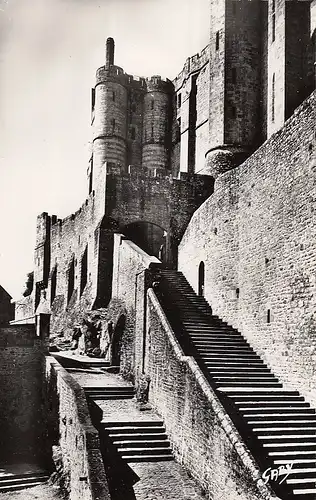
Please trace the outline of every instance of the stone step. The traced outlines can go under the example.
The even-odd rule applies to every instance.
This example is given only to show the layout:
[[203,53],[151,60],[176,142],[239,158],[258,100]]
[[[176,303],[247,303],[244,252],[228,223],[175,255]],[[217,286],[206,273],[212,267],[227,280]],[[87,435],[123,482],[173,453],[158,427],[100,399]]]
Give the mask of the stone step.
[[142,443],[142,449],[145,448],[170,448],[170,441],[168,440],[158,440],[148,439],[147,438],[145,442],[139,440],[133,439],[128,439],[130,440],[123,439],[125,440],[114,440],[113,443],[118,449],[119,450],[123,448],[140,448],[140,443]]
[[220,368],[227,369],[231,368],[234,369],[241,369],[239,368],[248,369],[249,367],[254,368],[266,368],[266,365],[262,363],[264,362],[261,360],[239,360],[227,361],[226,359],[222,361],[208,361],[199,357],[198,359],[202,359],[209,370]]
[[[114,430],[114,428],[118,428],[122,429],[130,427],[134,428],[136,427],[140,427],[163,428],[164,430],[164,424],[162,420],[147,420],[123,421],[112,421],[103,419],[101,423],[107,428],[110,428]],[[155,431],[156,433],[156,428]]]
[[23,474],[19,475],[6,475],[0,478],[0,492],[6,492],[19,490],[32,487],[41,484],[49,479],[49,476],[46,474]]
[[253,389],[257,389],[259,387],[265,388],[274,387],[282,387],[282,384],[278,382],[268,381],[255,381],[250,380],[246,381],[242,381],[230,382],[226,382],[226,385],[222,385],[220,384],[225,384],[225,382],[219,382],[217,389],[222,391],[224,392],[228,392],[232,389],[234,388],[238,388],[239,390],[244,387],[248,387]]
[[312,440],[313,439],[308,438],[308,440],[303,441],[298,439],[291,441],[286,441],[275,442],[277,441],[271,442],[265,442],[261,445],[265,448],[283,450],[294,448],[296,452],[300,450],[316,451],[316,441]]
[[316,457],[316,448],[313,450],[303,450],[305,449],[299,450],[294,449],[280,450],[276,450],[270,451],[268,452],[268,456],[273,458],[274,461],[276,458],[281,459],[285,459],[289,462],[294,458],[311,459]]
[[124,394],[120,393],[116,394],[107,394],[101,393],[103,394],[92,393],[88,393],[87,396],[94,399],[95,400],[110,400],[129,399],[133,399],[135,395],[131,394]]
[[134,455],[132,456],[141,455],[165,455],[169,454],[172,455],[170,447],[167,446],[155,447],[152,448],[143,446],[141,447],[126,447],[118,448],[118,451],[120,455],[129,456]]
[[248,424],[252,426],[261,426],[261,428],[265,428],[272,425],[277,426],[281,428],[287,427],[293,425],[297,425],[302,424],[302,426],[309,426],[314,425],[316,428],[316,415],[314,420],[308,419],[305,417],[301,419],[297,418],[297,416],[294,417],[296,417],[295,421],[294,419],[290,420],[286,419],[282,420],[270,420],[266,417],[263,418],[262,421],[258,420],[248,421]]
[[270,370],[268,368],[264,369],[263,370],[260,366],[258,367],[251,368],[247,367],[243,367],[239,369],[235,369],[227,368],[226,370],[222,368],[218,368],[217,370],[208,370],[208,373],[214,377],[215,376],[227,375],[228,374],[232,376],[245,375],[246,377],[246,375],[250,377],[258,375],[258,376],[266,374],[270,374],[272,375]]
[[[304,468],[309,466],[316,467],[316,457],[313,459],[308,459],[304,458],[300,459],[294,458],[290,460],[290,464],[291,462],[295,468],[296,469],[301,467]],[[289,463],[289,459],[276,459],[272,461],[275,466],[277,466],[284,465]]]
[[266,398],[272,401],[275,400],[284,399],[298,401],[304,401],[304,397],[295,392],[284,391],[279,394],[260,394],[252,395],[254,394],[242,395],[231,395],[230,398],[231,399],[237,404],[249,401],[259,401]]
[[140,455],[137,454],[133,455],[123,455],[120,457],[129,463],[149,462],[170,461],[174,460],[174,458],[172,454],[165,454],[153,455],[155,454],[149,455]]
[[[251,374],[247,374],[242,375],[238,374],[239,375],[224,375],[214,376],[212,377],[214,381],[221,382],[231,381],[235,382],[242,381],[240,382],[249,381],[249,383],[260,383],[263,381],[269,382],[276,381],[278,380],[271,374],[265,374],[259,375],[255,373]],[[252,404],[256,404],[255,402]]]
[[287,397],[286,399],[272,400],[268,400],[252,401],[252,400],[244,402],[244,401],[239,402],[235,402],[236,406],[242,411],[248,411],[246,410],[259,407],[270,408],[276,407],[287,406],[303,408],[310,408],[309,403],[302,401],[289,400]]
[[205,361],[233,361],[237,362],[242,361],[261,361],[259,357],[258,356],[254,354],[240,353],[241,354],[233,353],[213,353],[207,352],[207,351],[200,348],[197,348],[198,351],[201,357],[205,359]]
[[130,392],[134,393],[135,392],[135,388],[132,386],[87,386],[83,387],[85,391],[97,391],[116,392]]
[[308,488],[304,489],[298,488],[294,488],[293,490],[293,494],[299,496],[303,496],[305,499],[308,495],[309,496],[309,500],[315,500],[316,496],[316,488]]
[[104,431],[105,430],[110,433],[111,436],[135,435],[139,435],[141,436],[145,435],[144,438],[145,438],[147,434],[160,436],[165,435],[165,429],[163,426],[159,427],[140,427],[134,426],[136,427],[128,426],[130,427],[125,426],[127,427],[104,427]]
[[289,443],[293,441],[296,442],[301,442],[303,438],[304,439],[308,440],[309,442],[314,443],[316,444],[316,435],[314,430],[312,434],[309,433],[299,432],[291,434],[284,433],[280,434],[276,433],[268,434],[259,434],[257,435],[257,439],[267,442],[274,441],[274,442],[279,441],[285,441]]
[[136,440],[141,441],[145,440],[160,441],[164,440],[163,441],[167,440],[167,436],[166,433],[152,433],[148,432],[142,433],[111,433],[113,432],[109,433],[109,437],[112,439],[121,441],[126,440]]
[[243,413],[246,418],[249,417],[259,416],[274,415],[280,416],[280,414],[289,414],[293,417],[297,413],[304,413],[306,416],[309,412],[314,414],[315,410],[305,406],[300,407],[298,406],[294,407],[290,406],[282,406],[280,403],[279,406],[272,406],[268,407],[263,405],[259,406],[250,407],[248,406],[239,408],[239,411]]

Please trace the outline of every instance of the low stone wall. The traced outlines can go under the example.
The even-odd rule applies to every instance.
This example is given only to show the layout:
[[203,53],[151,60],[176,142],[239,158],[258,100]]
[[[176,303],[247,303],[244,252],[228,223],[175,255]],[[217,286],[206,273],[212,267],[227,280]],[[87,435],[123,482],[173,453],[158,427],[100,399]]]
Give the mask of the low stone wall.
[[164,314],[153,291],[149,288],[147,300],[147,336],[145,366],[146,372],[150,377],[150,401],[163,418],[177,460],[184,465],[205,491],[207,498],[231,500],[270,500],[279,498],[262,482],[260,471],[233,424],[193,358],[184,355]]
[[54,446],[56,470],[62,465],[62,480],[63,486],[69,493],[69,500],[106,500],[110,499],[107,482],[100,450],[99,436],[97,431],[91,422],[85,394],[81,387],[53,357],[46,357],[46,410],[48,426],[48,436],[51,446]]
[[42,403],[41,394],[43,350],[41,340],[35,335],[35,325],[13,325],[6,327],[0,328],[0,453],[1,459],[8,460],[19,455],[26,456],[38,454],[43,448],[39,446],[43,433],[41,407]]

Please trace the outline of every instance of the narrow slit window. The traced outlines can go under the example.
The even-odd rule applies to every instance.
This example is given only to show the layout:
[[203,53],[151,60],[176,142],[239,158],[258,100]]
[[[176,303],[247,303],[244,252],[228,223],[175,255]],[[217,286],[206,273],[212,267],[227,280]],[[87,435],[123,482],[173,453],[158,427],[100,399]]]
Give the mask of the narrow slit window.
[[152,100],[151,103],[151,109],[154,110],[154,100]]
[[274,72],[272,79],[272,88],[271,105],[271,117],[273,123],[275,120],[275,74]]
[[232,83],[235,84],[236,84],[237,80],[237,71],[235,67],[233,67],[232,70]]
[[182,101],[181,93],[179,94],[178,95],[178,102],[177,100],[178,108],[180,108],[181,107]]
[[272,42],[274,42],[275,41],[276,25],[275,5],[275,0],[273,0],[272,5],[272,16],[271,20],[272,26]]
[[216,34],[216,43],[215,41],[216,50],[219,50],[219,31],[217,31]]

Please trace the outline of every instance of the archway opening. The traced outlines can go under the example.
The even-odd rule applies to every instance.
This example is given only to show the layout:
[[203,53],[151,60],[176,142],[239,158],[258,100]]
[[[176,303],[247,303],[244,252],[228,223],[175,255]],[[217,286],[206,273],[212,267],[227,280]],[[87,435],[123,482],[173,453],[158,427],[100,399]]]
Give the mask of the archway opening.
[[121,363],[122,347],[122,338],[125,326],[125,320],[126,322],[125,316],[121,316],[117,323],[113,334],[111,346],[111,365],[114,366],[120,367]]
[[200,296],[204,296],[205,277],[205,266],[203,261],[201,261],[199,265],[198,276],[198,295]]
[[167,262],[167,250],[166,245],[167,241],[167,232],[160,226],[156,224],[145,221],[138,221],[125,226],[122,231],[125,235],[127,237],[147,253],[156,257],[163,262]]

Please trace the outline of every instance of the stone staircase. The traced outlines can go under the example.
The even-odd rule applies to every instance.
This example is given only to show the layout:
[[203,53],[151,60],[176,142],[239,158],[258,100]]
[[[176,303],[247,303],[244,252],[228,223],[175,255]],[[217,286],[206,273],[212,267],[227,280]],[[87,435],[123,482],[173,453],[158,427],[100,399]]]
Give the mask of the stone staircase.
[[170,444],[165,431],[164,425],[162,420],[145,420],[133,421],[129,422],[103,422],[104,428],[116,449],[122,458],[128,462],[147,462],[173,460],[173,456],[171,451]]
[[[107,418],[102,419],[100,425],[101,435],[105,434],[110,441],[112,446],[122,459],[128,462],[153,462],[173,460],[173,457],[169,441],[166,434],[163,421],[151,412],[146,412],[146,417],[136,410],[136,401],[132,401],[135,395],[135,390],[133,386],[128,384],[123,385],[96,387],[84,387],[86,395],[94,401],[111,401],[115,400],[119,405],[120,411],[119,419],[115,420]],[[127,401],[130,406],[123,405]]]
[[47,481],[49,477],[46,472],[33,472],[17,474],[15,473],[8,472],[0,474],[0,493],[9,492],[28,488],[36,486],[43,483]]
[[178,339],[186,355],[193,355],[244,439],[263,472],[269,468],[276,469],[287,464],[292,464],[292,469],[288,477],[283,476],[279,481],[268,481],[279,497],[286,499],[316,499],[316,413],[298,392],[285,390],[281,383],[238,331],[212,314],[211,308],[204,298],[196,294],[181,272],[170,270],[159,270],[154,290]]

